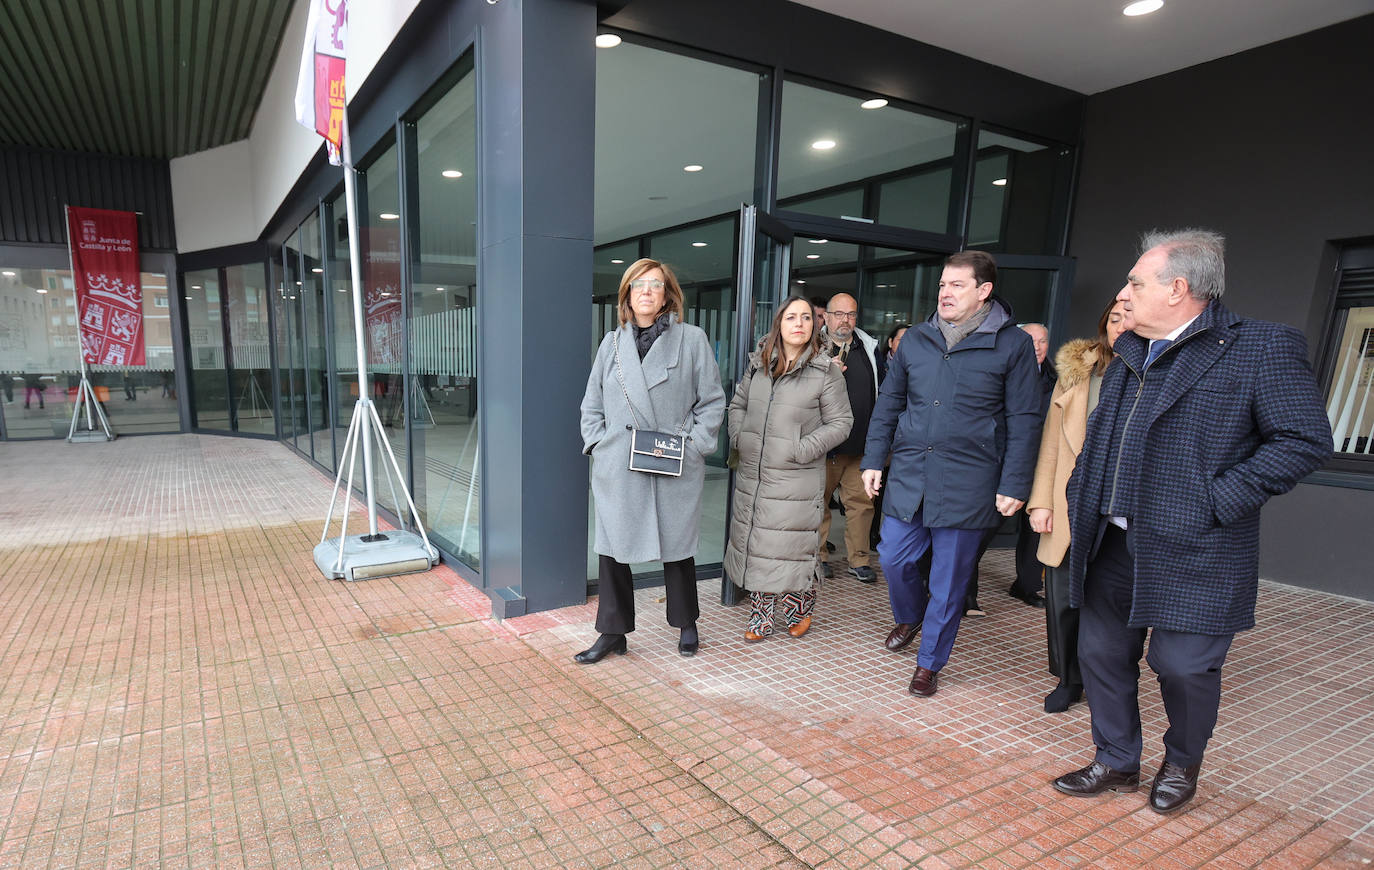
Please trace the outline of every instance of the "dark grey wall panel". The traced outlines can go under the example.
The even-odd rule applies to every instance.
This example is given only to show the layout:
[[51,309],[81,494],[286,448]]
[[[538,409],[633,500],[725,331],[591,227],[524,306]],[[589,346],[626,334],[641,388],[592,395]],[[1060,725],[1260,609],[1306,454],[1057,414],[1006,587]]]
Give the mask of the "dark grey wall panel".
[[1374,514],[1374,491],[1369,490],[1301,484],[1290,493],[1272,500],[1262,513],[1261,528],[1260,576],[1267,579],[1374,601],[1374,573],[1369,556],[1370,517]]
[[1081,166],[1069,251],[1079,262],[1070,326],[1077,335],[1089,334],[1107,297],[1120,289],[1135,258],[1138,233],[1155,226],[1205,225],[1229,236],[1226,303],[1241,314],[1290,323],[1308,331],[1310,342],[1317,339],[1325,313],[1331,277],[1319,267],[1326,241],[1374,234],[1374,113],[1368,110],[1374,74],[1368,47],[1374,43],[1374,15],[1365,17],[1088,98]]
[[140,245],[143,250],[176,250],[170,175],[168,161],[10,147],[2,147],[0,157],[0,242],[66,245],[64,206],[68,205],[142,212],[137,219]]

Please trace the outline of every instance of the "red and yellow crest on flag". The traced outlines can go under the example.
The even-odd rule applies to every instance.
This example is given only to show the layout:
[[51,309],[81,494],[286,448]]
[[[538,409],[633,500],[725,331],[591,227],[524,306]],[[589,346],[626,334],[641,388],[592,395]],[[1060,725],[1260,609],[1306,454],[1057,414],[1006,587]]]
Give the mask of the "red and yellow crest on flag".
[[342,126],[346,99],[345,78],[347,22],[347,0],[310,0],[310,4],[295,101],[296,119],[327,140],[331,164],[340,165],[339,153],[342,146]]
[[145,350],[142,331],[143,317],[136,216],[133,212],[88,208],[68,207],[68,237],[78,311],[78,332],[83,355],[87,364],[120,366],[145,365]]

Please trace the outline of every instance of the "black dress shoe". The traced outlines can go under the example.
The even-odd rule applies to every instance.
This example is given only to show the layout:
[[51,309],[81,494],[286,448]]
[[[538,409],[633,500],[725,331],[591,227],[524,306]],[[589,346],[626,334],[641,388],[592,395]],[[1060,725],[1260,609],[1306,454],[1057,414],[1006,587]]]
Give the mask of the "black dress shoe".
[[1165,761],[1153,781],[1150,797],[1150,808],[1158,813],[1165,814],[1176,812],[1184,808],[1195,796],[1201,764],[1184,767]]
[[1010,596],[1016,598],[1029,606],[1044,609],[1046,605],[1045,599],[1040,594],[1033,592],[1023,592],[1014,585],[1007,591]]
[[1044,705],[1045,713],[1058,713],[1065,712],[1069,707],[1083,699],[1083,686],[1067,684],[1062,682],[1045,698]]
[[1139,787],[1139,771],[1125,772],[1115,770],[1099,762],[1095,761],[1088,766],[1056,778],[1052,783],[1054,788],[1064,794],[1081,797],[1090,797],[1108,790],[1124,793],[1136,792]]
[[920,630],[921,623],[907,624],[899,623],[891,630],[884,643],[885,648],[894,652],[901,650],[910,644]]
[[680,654],[685,657],[691,657],[695,655],[698,650],[699,644],[698,632],[695,623],[681,629],[678,650]]
[[915,671],[909,686],[909,692],[914,695],[925,696],[931,696],[936,693],[938,686],[938,672],[919,666]]
[[609,654],[614,652],[623,656],[627,651],[627,644],[625,634],[601,634],[595,643],[589,648],[573,656],[578,664],[589,664],[599,662]]

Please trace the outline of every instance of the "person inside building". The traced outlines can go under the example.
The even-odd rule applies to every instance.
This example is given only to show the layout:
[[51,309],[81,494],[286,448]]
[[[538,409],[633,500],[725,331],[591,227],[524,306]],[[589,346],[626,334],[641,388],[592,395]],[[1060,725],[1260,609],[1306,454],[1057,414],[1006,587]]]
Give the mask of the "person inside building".
[[809,631],[819,569],[819,540],[816,531],[821,519],[826,453],[848,436],[853,423],[843,374],[823,351],[809,301],[794,295],[780,308],[766,337],[751,358],[748,372],[739,383],[728,410],[728,426],[731,448],[738,454],[731,526],[724,562],[725,574],[749,592],[751,607],[745,642],[758,642],[773,634],[776,625],[795,638]]
[[1045,713],[1060,713],[1083,698],[1083,684],[1078,662],[1078,610],[1069,606],[1063,559],[1068,548],[1070,533],[1067,516],[1067,484],[1082,445],[1088,416],[1095,408],[1103,374],[1114,357],[1112,346],[1127,326],[1123,303],[1113,298],[1099,318],[1096,338],[1072,340],[1061,347],[1055,358],[1059,378],[1053,391],[1041,441],[1032,490],[1026,506],[1029,523],[1039,540],[1036,558],[1045,566],[1044,579],[1049,670],[1060,680],[1044,701]]
[[[1016,576],[1008,591],[1009,595],[1032,607],[1045,608],[1045,599],[1041,593],[1044,567],[1036,557],[1039,537],[1031,528],[1028,516],[1023,512],[1017,515],[1017,538],[1015,550],[1015,564]],[[1048,357],[1050,342],[1048,329],[1044,324],[1036,322],[1023,323],[1021,327],[1032,339],[1035,353],[1041,397],[1041,414],[1042,422],[1048,411],[1057,376],[1054,364]]]
[[[623,274],[618,291],[620,326],[602,339],[590,374],[581,407],[582,452],[592,457],[591,484],[595,507],[595,548],[599,558],[597,641],[574,658],[581,664],[597,663],[610,653],[626,653],[626,636],[636,628],[631,563],[663,562],[668,625],[680,629],[678,649],[684,657],[697,654],[699,641],[696,623],[699,613],[695,564],[707,456],[714,452],[726,405],[718,366],[705,331],[684,321],[684,295],[672,270],[660,261],[644,258],[632,263]],[[683,437],[681,476],[648,473],[628,468],[634,429],[653,430]]]

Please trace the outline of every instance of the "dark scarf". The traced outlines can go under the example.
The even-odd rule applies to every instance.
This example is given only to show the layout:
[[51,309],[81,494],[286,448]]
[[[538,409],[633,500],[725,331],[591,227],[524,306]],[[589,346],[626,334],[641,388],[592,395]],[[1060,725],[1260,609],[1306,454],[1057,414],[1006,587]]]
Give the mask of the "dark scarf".
[[636,348],[641,362],[657,338],[665,332],[670,325],[670,313],[664,313],[657,318],[654,323],[647,327],[641,327],[635,324],[634,328]]

